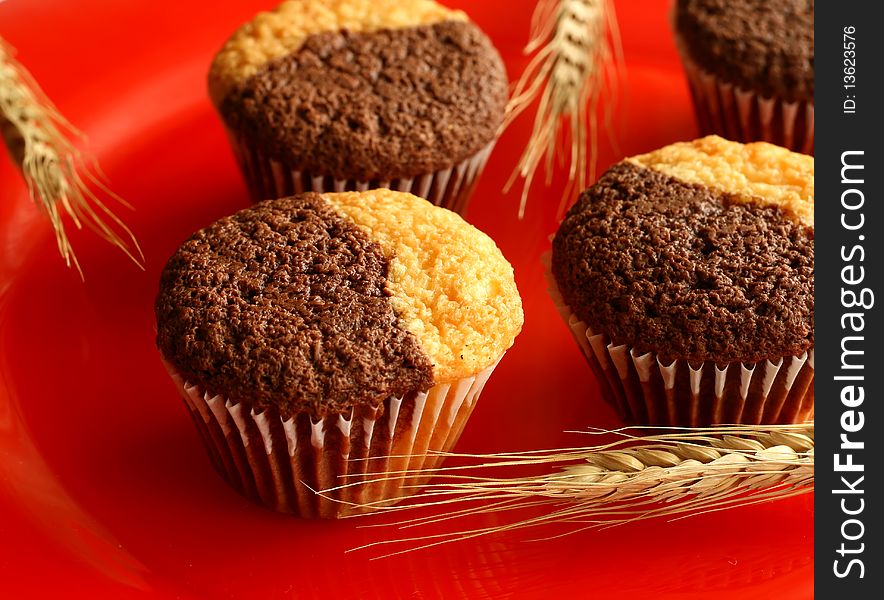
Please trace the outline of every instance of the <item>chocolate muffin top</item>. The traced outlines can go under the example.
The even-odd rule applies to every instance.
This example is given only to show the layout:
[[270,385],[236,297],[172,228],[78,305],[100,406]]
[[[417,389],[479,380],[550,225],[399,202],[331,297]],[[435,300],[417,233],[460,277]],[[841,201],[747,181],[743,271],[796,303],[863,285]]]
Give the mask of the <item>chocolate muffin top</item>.
[[769,97],[774,96],[794,100],[812,100],[814,93],[814,0],[678,0],[675,13],[675,26],[681,41],[691,58],[703,68],[724,80]]
[[[163,270],[156,306],[158,346],[164,358],[189,382],[212,394],[221,394],[235,403],[244,402],[259,412],[272,406],[285,418],[304,411],[318,417],[359,404],[378,406],[389,396],[398,396],[475,374],[492,365],[512,343],[521,326],[521,305],[510,267],[491,240],[457,216],[410,195],[383,190],[358,194],[308,194],[259,204],[218,221],[195,234],[179,248]],[[376,207],[383,209],[380,216],[369,216]]]
[[[425,0],[406,2],[355,0],[289,0],[267,16],[261,16],[235,34],[216,58],[210,73],[210,93],[226,125],[269,156],[308,171],[343,179],[366,181],[411,177],[448,168],[481,150],[493,140],[503,119],[507,97],[507,77],[499,55],[485,35],[461,13]],[[263,23],[270,18],[272,34],[261,35]]]
[[[814,262],[813,229],[803,205],[812,204],[812,191],[807,196],[807,187],[794,186],[791,178],[803,171],[813,189],[812,161],[767,144],[742,145],[712,137],[689,144],[681,144],[619,163],[583,194],[559,228],[553,243],[552,271],[566,304],[594,331],[606,333],[615,345],[627,344],[639,353],[654,352],[666,363],[682,358],[691,362],[748,363],[802,353],[813,346],[814,304]],[[719,161],[724,156],[738,154],[744,158],[743,165]]]

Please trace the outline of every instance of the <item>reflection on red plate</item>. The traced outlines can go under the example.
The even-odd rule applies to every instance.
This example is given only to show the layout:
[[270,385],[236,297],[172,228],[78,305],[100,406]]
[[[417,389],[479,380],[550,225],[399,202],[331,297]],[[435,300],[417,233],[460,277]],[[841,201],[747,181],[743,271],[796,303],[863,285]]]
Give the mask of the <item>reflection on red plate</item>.
[[[246,193],[205,92],[205,72],[212,54],[232,28],[275,0],[195,3],[9,0],[0,4],[0,33],[20,50],[20,56],[67,115],[85,131],[114,188],[137,208],[125,216],[143,245],[149,266],[144,274],[88,234],[73,235],[86,275],[85,285],[60,263],[48,226],[29,203],[25,189],[8,160],[0,161],[0,588],[9,596],[258,598],[306,597],[334,592],[360,598],[547,597],[555,595],[632,598],[809,598],[812,594],[812,497],[672,522],[654,522],[526,544],[524,535],[496,536],[373,562],[371,552],[343,553],[353,546],[403,534],[397,530],[359,528],[360,522],[299,521],[253,506],[230,490],[211,469],[184,410],[155,353],[152,303],[163,262],[190,232],[246,204]],[[539,259],[554,228],[558,192],[534,191],[525,221],[515,218],[519,192],[500,193],[530,129],[523,121],[504,135],[474,199],[469,219],[493,236],[514,265],[526,312],[526,328],[490,382],[458,448],[470,452],[526,450],[578,444],[580,439],[561,432],[588,426],[617,426],[545,292]],[[695,134],[688,95],[667,28],[667,0],[623,0],[618,6],[626,59],[628,94],[619,104],[618,152],[603,144],[599,166]],[[525,65],[520,49],[528,31],[530,0],[451,1],[467,8],[498,45],[514,77]]]

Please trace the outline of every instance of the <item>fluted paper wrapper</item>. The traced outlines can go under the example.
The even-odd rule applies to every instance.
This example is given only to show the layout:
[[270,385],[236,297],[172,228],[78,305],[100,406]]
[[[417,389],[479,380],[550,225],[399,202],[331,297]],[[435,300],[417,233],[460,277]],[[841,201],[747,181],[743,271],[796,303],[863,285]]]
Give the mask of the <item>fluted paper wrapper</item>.
[[494,146],[494,141],[474,155],[447,169],[410,178],[363,181],[353,179],[343,180],[307,171],[265,155],[245,138],[228,129],[228,136],[248,187],[251,198],[255,202],[263,200],[280,198],[306,192],[326,193],[350,191],[364,191],[381,188],[410,193],[426,199],[435,205],[464,214],[477,182],[486,165]]
[[742,142],[766,141],[799,152],[812,155],[814,151],[814,103],[810,101],[788,101],[775,97],[767,98],[753,92],[723,81],[698,65],[689,57],[684,45],[677,37],[676,41],[690,88],[701,135],[716,134],[731,140]]
[[[172,366],[165,365],[184,400],[214,466],[226,481],[248,498],[278,511],[306,517],[335,518],[370,510],[366,505],[380,505],[415,493],[430,477],[417,474],[402,478],[387,478],[376,473],[436,468],[443,459],[432,452],[448,452],[457,442],[485,384],[496,364],[476,375],[453,383],[436,385],[427,391],[385,401],[382,409],[362,406],[353,408],[348,414],[331,414],[317,421],[304,413],[284,421],[274,409],[258,414],[241,403],[235,404],[221,396],[213,396],[186,381]],[[319,496],[313,491],[337,489]]]
[[628,345],[616,345],[603,333],[594,331],[576,316],[564,301],[552,275],[547,268],[548,292],[599,381],[603,396],[625,422],[638,425],[702,427],[717,424],[781,424],[805,422],[813,418],[814,403],[813,384],[814,376],[813,349],[799,356],[786,356],[775,362],[768,360],[752,364],[738,362],[722,366],[709,361],[696,365],[684,360],[664,362],[653,352],[641,354]]

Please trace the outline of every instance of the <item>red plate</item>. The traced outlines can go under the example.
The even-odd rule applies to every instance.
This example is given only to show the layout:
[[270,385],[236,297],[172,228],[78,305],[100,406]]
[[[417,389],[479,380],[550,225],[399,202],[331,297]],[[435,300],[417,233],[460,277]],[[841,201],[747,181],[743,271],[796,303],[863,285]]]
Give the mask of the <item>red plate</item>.
[[[543,597],[694,598],[807,598],[812,596],[812,496],[673,522],[655,521],[533,544],[522,541],[548,532],[491,537],[373,562],[371,552],[344,554],[351,547],[402,533],[360,528],[361,522],[311,522],[278,515],[239,498],[212,470],[182,404],[163,371],[154,347],[153,301],[160,269],[178,244],[192,231],[247,204],[246,193],[206,94],[205,75],[212,54],[235,26],[275,1],[205,2],[9,0],[0,4],[0,30],[65,114],[85,132],[114,189],[137,208],[124,215],[143,244],[148,266],[145,274],[90,235],[73,235],[86,275],[85,285],[59,261],[49,226],[33,207],[12,165],[0,159],[0,588],[2,596],[272,598],[336,595],[361,598]],[[503,137],[475,197],[469,220],[493,236],[514,265],[526,312],[526,327],[488,386],[457,449],[469,452],[515,451],[581,444],[584,439],[561,432],[590,426],[616,427],[614,415],[601,401],[593,378],[547,297],[538,259],[554,229],[558,192],[535,191],[525,221],[516,220],[518,193],[500,193],[529,132],[525,119]],[[628,95],[620,104],[619,152],[602,143],[601,168],[623,157],[696,135],[686,87],[667,25],[667,1],[631,0],[618,3],[626,59]],[[514,78],[526,64],[520,52],[528,31],[531,0],[460,1],[498,45]]]

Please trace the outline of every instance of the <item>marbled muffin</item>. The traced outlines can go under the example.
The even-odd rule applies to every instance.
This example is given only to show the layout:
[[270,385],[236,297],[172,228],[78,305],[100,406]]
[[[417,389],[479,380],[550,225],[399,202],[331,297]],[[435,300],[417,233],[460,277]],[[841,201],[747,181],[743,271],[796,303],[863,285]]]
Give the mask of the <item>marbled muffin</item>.
[[486,35],[460,11],[450,10],[431,0],[287,0],[271,12],[261,13],[234,34],[215,57],[209,75],[210,96],[226,126],[255,201],[308,191],[324,192],[389,188],[413,193],[461,213],[487,158],[504,116],[508,84],[502,60]]
[[554,239],[551,270],[555,285],[554,296],[602,383],[604,393],[628,421],[645,424],[702,425],[717,423],[776,423],[805,421],[813,413],[814,278],[813,159],[766,143],[740,144],[713,136],[674,145],[617,163],[583,194],[562,223]]
[[[490,372],[513,342],[522,325],[522,310],[511,267],[492,240],[456,215],[409,194],[384,190],[359,193],[306,194],[258,203],[196,233],[178,249],[163,271],[156,307],[159,350],[190,409],[218,471],[241,492],[277,510],[308,516],[336,517],[350,509],[346,503],[377,502],[413,493],[419,477],[348,487],[331,494],[342,503],[321,499],[309,491],[359,482],[353,474],[432,466],[436,459],[419,456],[428,452],[449,450],[456,441]],[[416,458],[387,460],[388,456],[410,456]]]
[[814,153],[814,0],[677,0],[674,15],[676,37],[691,87],[702,133],[716,133],[731,139],[747,142],[764,140],[804,153]]

